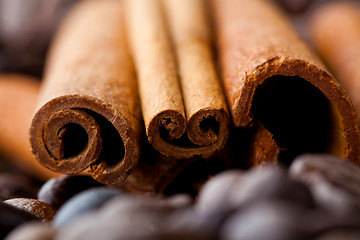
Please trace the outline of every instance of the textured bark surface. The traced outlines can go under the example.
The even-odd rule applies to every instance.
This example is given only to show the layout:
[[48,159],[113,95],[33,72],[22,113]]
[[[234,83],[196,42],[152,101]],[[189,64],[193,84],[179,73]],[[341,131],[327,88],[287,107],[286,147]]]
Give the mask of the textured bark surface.
[[260,122],[256,123],[254,134],[251,141],[251,149],[249,153],[248,160],[250,165],[260,165],[271,162],[275,164],[278,163],[278,159],[280,151],[279,147],[276,143],[272,134],[260,123]]
[[139,143],[142,123],[136,82],[134,76],[134,71],[124,31],[123,8],[121,1],[111,0],[100,1],[88,0],[77,5],[64,22],[53,44],[48,62],[37,111],[33,119],[30,134],[32,150],[40,163],[52,170],[63,173],[76,173],[84,170],[91,165],[91,174],[97,180],[103,183],[114,184],[124,180],[136,165],[140,154]]
[[[188,158],[194,156],[208,157],[218,150],[223,148],[229,133],[229,127],[228,112],[220,84],[217,78],[211,49],[209,25],[206,21],[205,7],[201,1],[187,1],[131,0],[127,2],[127,23],[130,42],[133,52],[137,70],[142,108],[146,131],[149,141],[158,151],[167,156],[178,158]],[[167,31],[166,21],[171,31]]]
[[351,160],[359,163],[359,129],[353,105],[342,88],[327,71],[325,67],[300,39],[294,31],[290,23],[271,2],[259,0],[250,1],[242,0],[213,0],[212,4],[215,12],[215,23],[217,31],[217,37],[223,82],[234,125],[238,127],[245,127],[251,125],[254,116],[251,111],[255,91],[268,79],[274,76],[285,76],[290,81],[299,77],[308,82],[323,93],[329,103],[331,121],[330,125],[331,133],[325,151]]

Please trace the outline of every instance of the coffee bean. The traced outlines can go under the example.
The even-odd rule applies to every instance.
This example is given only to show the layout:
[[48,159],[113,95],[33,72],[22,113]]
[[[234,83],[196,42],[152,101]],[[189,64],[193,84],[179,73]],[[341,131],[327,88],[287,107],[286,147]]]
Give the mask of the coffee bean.
[[20,0],[0,0],[0,16],[3,16],[0,20],[0,40],[1,44],[0,53],[0,71],[13,72],[17,72],[34,75],[38,77],[41,76],[46,55],[49,44],[58,25],[66,13],[77,0],[30,0],[26,1]]
[[[189,206],[191,198],[187,195],[179,194],[165,199],[158,197],[146,197],[144,196],[138,197],[123,194],[123,196],[115,197],[107,202],[97,211],[90,212],[78,218],[70,225],[63,226],[62,231],[55,237],[58,239],[141,239],[160,239],[160,229],[163,229],[167,220],[167,216],[173,212],[187,208]],[[176,233],[167,231],[168,232],[161,232],[167,235]]]
[[196,206],[196,211],[200,214],[212,219],[216,219],[220,216],[225,216],[232,211],[250,204],[261,201],[265,201],[273,199],[277,199],[286,201],[309,207],[313,207],[313,200],[310,191],[306,185],[298,181],[292,180],[284,173],[280,170],[272,166],[265,166],[261,168],[255,168],[245,173],[231,171],[222,173],[207,182],[200,193]]
[[253,203],[257,201],[265,201],[274,199],[281,200],[308,207],[312,207],[314,204],[310,190],[303,182],[291,179],[286,172],[271,165],[268,165],[261,168],[255,168],[247,172],[242,184],[243,185],[235,188],[240,188],[239,191],[232,191],[232,198],[240,202],[248,204],[249,203]]
[[24,197],[35,198],[39,188],[37,184],[31,179],[23,175],[12,173],[4,173],[0,174],[0,199],[1,201],[12,198]]
[[58,209],[69,199],[76,194],[92,187],[100,186],[102,185],[89,176],[77,175],[64,175],[57,178],[53,178],[47,181],[41,188],[38,193],[38,199],[51,205],[55,208]]
[[307,183],[310,187],[316,201],[320,205],[331,209],[335,211],[353,211],[352,208],[360,209],[360,168],[349,161],[331,155],[323,154],[306,154],[296,158],[290,167],[289,172],[292,178],[300,180]]
[[183,194],[176,194],[167,198],[161,200],[162,204],[176,208],[181,208],[188,207],[193,203],[193,199],[190,195],[182,193]]
[[56,209],[55,209],[50,205],[44,202],[35,199],[25,198],[12,198],[14,199],[9,199],[3,202],[5,203],[15,207],[23,210],[29,213],[46,222],[50,222],[53,218],[56,213]]
[[17,208],[5,203],[1,202],[0,203],[0,239],[4,238],[8,233],[20,225],[31,221],[40,221],[38,218],[31,214],[23,210]]
[[55,229],[52,228],[51,225],[42,223],[27,223],[18,227],[12,231],[6,236],[5,240],[52,240],[55,234]]
[[214,211],[223,205],[224,197],[231,193],[233,191],[233,187],[240,184],[244,177],[244,173],[239,170],[229,170],[224,172],[223,172],[216,175],[212,178],[207,181],[199,193],[199,195],[196,203],[197,211],[200,213],[204,213]]
[[181,236],[193,236],[189,239],[217,239],[217,233],[220,223],[221,225],[222,216],[215,216],[212,218],[207,218],[207,215],[203,214],[203,215],[198,214],[192,206],[187,208],[178,210],[171,213],[166,217],[164,219],[162,226],[156,234],[157,238],[155,239],[166,239],[167,236],[169,239],[178,238]]
[[92,211],[97,209],[111,199],[122,194],[120,190],[114,188],[106,187],[95,187],[82,192],[76,195],[67,201],[59,210],[55,216],[53,223],[54,226],[57,227],[69,224],[71,224],[74,219],[79,216],[87,212]]
[[250,206],[242,210],[238,211],[228,218],[221,230],[221,239],[228,240],[248,239],[255,240],[290,240],[311,239],[311,235],[307,232],[302,230],[303,216],[306,211],[302,206],[290,204],[285,202],[273,202],[270,201],[266,202],[261,202]]

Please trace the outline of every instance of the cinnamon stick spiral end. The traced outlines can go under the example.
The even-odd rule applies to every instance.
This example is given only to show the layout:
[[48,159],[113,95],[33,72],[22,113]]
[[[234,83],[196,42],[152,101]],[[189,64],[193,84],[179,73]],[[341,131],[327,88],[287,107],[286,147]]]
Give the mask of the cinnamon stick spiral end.
[[[224,109],[201,109],[189,119],[187,127],[185,126],[186,120],[184,116],[177,112],[173,111],[165,111],[152,119],[147,130],[147,135],[150,143],[163,155],[173,157],[177,159],[188,158],[195,156],[210,157],[214,152],[223,148],[226,142],[229,133],[230,123],[228,112]],[[185,129],[187,134],[185,134]]]
[[126,120],[121,118],[120,114],[112,112],[112,108],[96,99],[76,95],[74,96],[64,96],[56,98],[48,102],[38,110],[33,119],[30,131],[30,139],[33,153],[41,164],[51,170],[61,173],[73,174],[78,173],[91,166],[90,170],[94,179],[105,184],[115,184],[124,180],[130,173],[136,165],[139,154],[138,137],[134,130],[126,126]]

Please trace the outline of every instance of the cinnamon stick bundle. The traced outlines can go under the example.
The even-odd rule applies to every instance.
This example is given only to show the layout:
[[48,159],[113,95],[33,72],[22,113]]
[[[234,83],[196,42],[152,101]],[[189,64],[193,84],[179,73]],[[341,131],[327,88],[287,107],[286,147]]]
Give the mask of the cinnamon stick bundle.
[[[280,150],[276,160],[287,161],[304,152],[328,152],[351,160],[359,163],[359,128],[353,106],[345,92],[329,73],[318,58],[313,54],[297,35],[289,22],[272,2],[263,0],[212,0],[212,6],[215,12],[214,19],[216,28],[223,83],[233,121],[236,127],[251,127],[256,120],[261,122],[265,129],[260,130],[265,138],[264,143],[268,142],[271,146],[263,146],[257,142],[261,134],[255,137],[256,151],[256,156],[268,156]],[[263,159],[255,158],[254,164],[266,161],[274,161],[274,159]],[[261,154],[258,150],[262,148],[268,153]],[[278,146],[273,145],[272,136]]]
[[[127,27],[138,74],[139,89],[143,115],[148,140],[158,151],[167,156],[178,158],[188,158],[194,156],[210,157],[215,151],[223,148],[229,133],[229,119],[226,105],[220,84],[217,78],[211,48],[209,27],[206,21],[206,12],[202,1],[184,1],[180,0],[166,1],[161,2],[157,0],[128,0],[127,5]],[[166,17],[169,24],[170,33],[165,23]]]
[[112,0],[86,0],[80,3],[69,15],[61,27],[52,46],[38,105],[37,111],[33,119],[30,131],[30,138],[33,152],[40,163],[53,171],[64,173],[78,173],[89,167],[93,177],[102,183],[113,184],[123,181],[137,164],[140,153],[139,146],[142,122],[136,82],[134,78],[134,70],[130,55],[124,30],[123,11],[122,1]]
[[41,180],[46,180],[52,177],[58,176],[58,174],[45,168],[38,163],[31,152],[30,148],[30,144],[28,140],[28,131],[36,104],[40,85],[38,80],[27,76],[8,74],[1,74],[0,79],[0,153],[11,158],[14,164],[25,172],[34,177]]
[[317,50],[324,60],[329,66],[341,84],[349,95],[359,116],[360,113],[360,98],[359,94],[360,90],[360,71],[359,73],[360,60],[360,4],[353,2],[337,2],[321,5],[313,14],[310,20],[310,32],[311,38]]

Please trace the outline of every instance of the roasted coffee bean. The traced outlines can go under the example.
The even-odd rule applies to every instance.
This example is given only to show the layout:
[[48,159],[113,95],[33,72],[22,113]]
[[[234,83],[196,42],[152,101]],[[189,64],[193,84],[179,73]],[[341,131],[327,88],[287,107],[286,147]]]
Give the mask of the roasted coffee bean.
[[34,221],[40,221],[38,218],[31,214],[23,210],[17,208],[5,203],[1,202],[0,203],[0,239],[4,238],[8,233],[20,225],[27,222]]
[[42,73],[46,55],[49,44],[58,25],[66,13],[77,0],[29,0],[25,1],[21,0],[0,0],[0,16],[2,16],[0,20],[0,71],[13,72],[17,72],[40,76]]
[[42,223],[27,223],[18,227],[12,231],[6,236],[5,240],[52,240],[55,234],[55,229],[52,228],[51,225]]
[[212,211],[222,206],[224,201],[224,197],[232,193],[234,186],[241,185],[244,177],[244,173],[239,170],[229,170],[224,172],[223,172],[216,175],[205,183],[200,192],[196,203],[197,209],[200,213],[204,213]]
[[182,204],[178,204],[179,198],[184,199],[184,195],[172,197],[168,199],[161,199],[153,197],[135,197],[128,195],[124,195],[112,199],[103,205],[98,211],[89,213],[80,217],[71,224],[63,227],[56,237],[56,239],[129,239],[160,239],[154,236],[164,227],[164,223],[167,216],[178,209],[183,209],[188,205],[188,201],[181,200]]
[[265,201],[273,199],[277,199],[286,201],[309,207],[313,207],[313,200],[310,191],[306,185],[298,181],[291,180],[286,174],[272,166],[265,166],[261,168],[256,168],[244,173],[231,171],[222,173],[207,182],[200,193],[196,206],[196,210],[201,214],[210,217],[210,216],[217,217],[230,212],[238,208],[261,201]]
[[289,168],[289,173],[292,178],[301,180],[307,183],[310,187],[317,203],[323,207],[327,207],[336,211],[353,211],[352,208],[360,209],[360,168],[349,161],[337,157],[332,155],[324,154],[306,154],[296,158]]
[[95,187],[82,192],[76,195],[67,201],[59,210],[55,216],[53,223],[54,226],[57,227],[69,224],[78,216],[90,211],[96,210],[108,201],[113,198],[122,194],[120,190],[114,188],[106,187]]
[[303,183],[299,181],[294,180],[288,177],[286,173],[281,170],[276,168],[272,165],[268,165],[263,167],[259,169],[255,168],[247,172],[245,180],[241,189],[241,191],[233,192],[233,198],[248,203],[252,203],[256,201],[264,201],[268,200],[275,199],[281,200],[309,207],[313,207],[313,199],[309,188]]
[[304,222],[304,215],[307,211],[302,206],[290,204],[285,202],[273,202],[269,201],[267,202],[263,202],[251,205],[244,209],[238,211],[228,218],[221,230],[221,239],[228,240],[248,239],[255,240],[290,240],[311,239],[311,233],[302,229]]
[[51,205],[55,208],[58,209],[69,199],[76,194],[92,187],[101,186],[101,184],[94,180],[91,176],[75,175],[64,175],[57,178],[53,178],[47,181],[41,188],[38,193],[38,199]]
[[36,183],[31,179],[23,175],[12,173],[13,174],[7,173],[4,173],[0,174],[0,199],[1,201],[6,200],[12,198],[24,197],[35,198],[39,188],[37,183]]
[[25,198],[12,198],[14,199],[9,199],[3,202],[5,203],[15,207],[23,210],[33,215],[46,222],[47,222],[51,221],[56,213],[56,209],[54,208],[50,205],[44,202],[35,199]]
[[162,227],[157,233],[158,238],[169,236],[175,237],[184,234],[194,235],[194,239],[216,239],[217,235],[217,232],[223,216],[214,216],[209,218],[208,216],[198,214],[193,207],[190,207],[185,209],[181,209],[170,214],[165,218],[162,224]]

